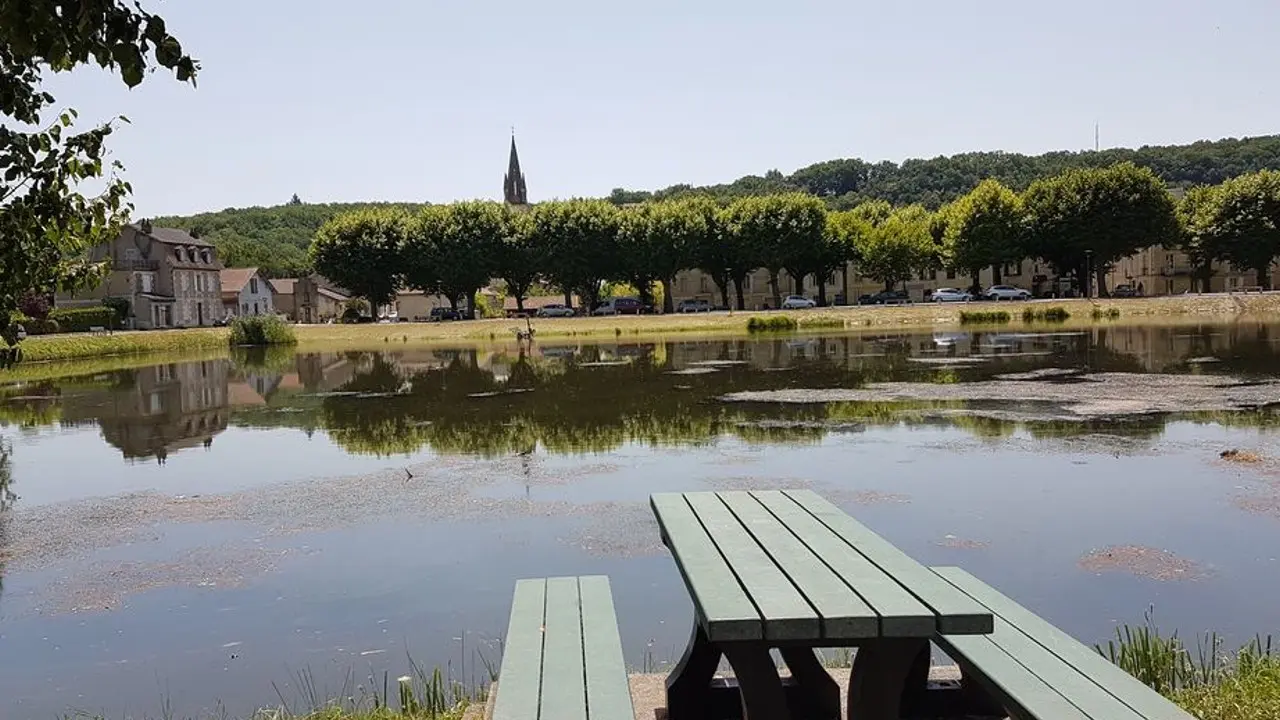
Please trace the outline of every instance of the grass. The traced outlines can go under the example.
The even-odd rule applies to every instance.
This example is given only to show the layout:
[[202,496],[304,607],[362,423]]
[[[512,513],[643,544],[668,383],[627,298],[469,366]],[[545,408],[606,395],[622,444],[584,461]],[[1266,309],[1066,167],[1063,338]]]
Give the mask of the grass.
[[292,324],[288,323],[276,316],[269,316],[259,316],[237,317],[230,323],[229,341],[232,346],[294,345],[298,342]]
[[1116,319],[1120,317],[1121,313],[1119,309],[1114,307],[1108,308],[1094,308],[1091,312],[1091,317],[1093,320],[1112,319]]
[[1012,319],[1010,313],[1003,311],[960,311],[960,324],[993,324],[1008,323]]
[[1025,309],[1022,314],[1022,319],[1024,323],[1043,322],[1065,322],[1071,317],[1070,312],[1064,308],[1057,306],[1045,309],[1029,308]]
[[1153,609],[1148,609],[1142,625],[1117,628],[1115,639],[1096,647],[1097,651],[1130,674],[1203,720],[1275,720],[1280,714],[1280,648],[1273,648],[1271,637],[1258,637],[1230,657],[1222,651],[1222,638],[1215,633],[1207,633],[1197,638],[1194,651],[1179,638],[1177,632],[1165,636],[1154,623]]
[[[154,331],[123,331],[106,334],[73,333],[31,337],[21,343],[25,363],[80,358],[97,358],[105,356],[150,353],[175,353],[214,348],[226,349],[228,342],[228,330],[221,328],[201,328],[197,329]],[[0,378],[7,373],[0,372]]]
[[750,318],[745,326],[749,333],[770,332],[785,332],[798,330],[799,325],[795,319],[785,315],[775,315],[767,317],[754,316]]

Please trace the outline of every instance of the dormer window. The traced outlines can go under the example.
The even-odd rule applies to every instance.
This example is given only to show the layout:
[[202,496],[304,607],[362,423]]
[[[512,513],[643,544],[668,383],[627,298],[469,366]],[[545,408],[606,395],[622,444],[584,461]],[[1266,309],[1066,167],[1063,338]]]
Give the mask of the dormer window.
[[207,250],[203,250],[201,254],[202,260],[205,264],[211,264],[211,253]]
[[174,256],[177,261],[182,262],[184,259],[184,252],[182,247],[178,247],[174,249]]

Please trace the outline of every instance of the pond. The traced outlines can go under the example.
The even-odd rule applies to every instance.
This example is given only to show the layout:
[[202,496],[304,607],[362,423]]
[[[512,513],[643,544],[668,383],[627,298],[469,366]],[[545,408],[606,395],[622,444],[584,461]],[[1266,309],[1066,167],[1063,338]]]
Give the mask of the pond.
[[1088,643],[1106,640],[1120,622],[1140,622],[1150,605],[1165,628],[1222,631],[1232,644],[1277,629],[1273,598],[1280,594],[1280,414],[1280,325],[1240,323],[1047,331],[922,332],[608,342],[537,341],[530,347],[395,348],[380,352],[248,353],[1,385],[0,567],[0,717],[50,717],[78,708],[117,717],[247,710],[308,694],[358,693],[418,666],[441,666],[462,683],[478,683],[498,658],[514,581],[520,577],[604,573],[612,579],[627,661],[638,669],[661,669],[679,658],[693,613],[674,565],[661,546],[646,498],[655,491],[808,487],[826,496],[924,563],[961,565]]

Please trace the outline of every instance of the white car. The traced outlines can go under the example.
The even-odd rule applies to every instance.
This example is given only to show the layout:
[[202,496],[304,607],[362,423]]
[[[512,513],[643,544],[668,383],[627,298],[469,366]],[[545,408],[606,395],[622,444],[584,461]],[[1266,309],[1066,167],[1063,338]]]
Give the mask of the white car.
[[562,304],[552,303],[543,306],[536,311],[535,316],[544,318],[553,317],[572,317],[576,314],[573,309]]
[[1012,286],[1004,285],[995,285],[988,288],[983,296],[988,300],[998,301],[1001,300],[1029,300],[1032,294],[1026,290]]
[[929,297],[929,301],[938,303],[945,302],[969,302],[972,298],[970,293],[954,288],[938,288],[931,293]]
[[808,298],[796,295],[791,295],[784,299],[781,305],[782,309],[807,309],[816,307],[816,302]]

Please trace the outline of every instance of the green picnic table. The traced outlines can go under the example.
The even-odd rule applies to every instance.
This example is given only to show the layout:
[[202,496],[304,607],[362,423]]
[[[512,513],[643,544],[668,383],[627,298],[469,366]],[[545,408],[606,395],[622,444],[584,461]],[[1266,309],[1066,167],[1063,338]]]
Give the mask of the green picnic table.
[[[734,670],[743,715],[750,719],[789,719],[793,713],[834,720],[841,716],[839,690],[815,654],[816,648],[858,647],[850,679],[848,703],[850,717],[862,720],[897,720],[908,684],[925,685],[920,669],[927,675],[931,639],[940,633],[956,636],[992,633],[994,621],[991,611],[810,490],[753,492],[700,492],[655,494],[650,498],[664,541],[672,553],[695,606],[696,620],[685,654],[666,682],[669,720],[699,720],[723,712],[723,686],[712,681],[723,656]],[[794,689],[786,689],[771,654],[777,648],[791,673]]]

